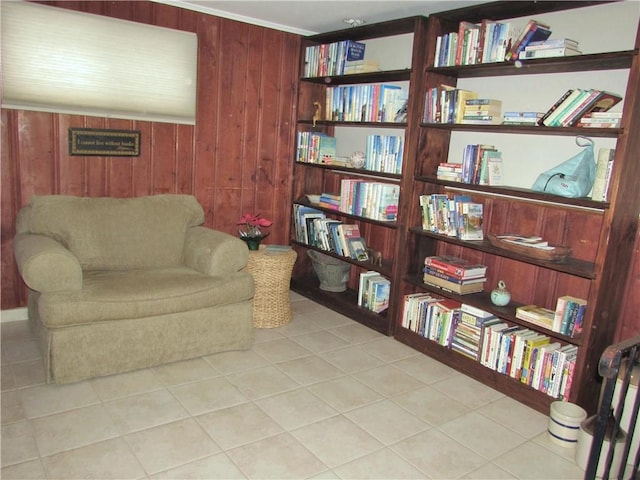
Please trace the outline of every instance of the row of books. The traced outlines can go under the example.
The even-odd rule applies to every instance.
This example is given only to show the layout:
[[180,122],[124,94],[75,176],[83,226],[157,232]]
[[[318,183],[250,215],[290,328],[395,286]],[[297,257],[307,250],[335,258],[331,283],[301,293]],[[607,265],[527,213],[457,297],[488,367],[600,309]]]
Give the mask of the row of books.
[[470,196],[461,194],[426,194],[419,197],[422,215],[422,228],[427,231],[458,238],[462,240],[480,240],[484,239],[483,228],[483,204],[473,202]]
[[440,85],[426,90],[422,122],[428,123],[487,125],[498,125],[496,124],[565,127],[577,126],[603,128],[608,127],[619,128],[621,113],[607,111],[623,99],[619,94],[595,89],[569,89],[549,108],[544,112],[506,112],[502,115],[502,103],[499,99],[479,98],[477,92],[457,88],[447,85]]
[[369,170],[388,173],[402,174],[402,165],[404,150],[404,137],[392,135],[379,135],[375,134],[367,136],[365,154],[365,164],[364,168]]
[[479,24],[463,21],[459,23],[457,31],[437,37],[434,63],[434,67],[442,67],[458,65],[468,65],[516,60],[528,44],[548,39],[551,34],[550,27],[535,20],[530,20],[520,29],[510,22],[498,22],[487,19],[483,19]]
[[297,135],[297,140],[296,161],[308,163],[328,163],[336,157],[336,138],[321,132],[310,132],[300,131]]
[[556,398],[568,400],[577,356],[577,347],[573,345],[562,345],[558,342],[551,342],[550,337],[520,326],[514,326],[502,321],[494,315],[471,305],[427,293],[405,294],[402,318],[402,326],[418,334],[477,362],[484,366]]
[[486,106],[487,100],[482,99],[478,100],[478,93],[473,91],[458,88],[448,85],[443,84],[426,90],[423,114],[423,123],[442,123],[451,124],[462,123],[466,106],[476,110],[481,109],[483,104]]
[[408,91],[399,85],[385,84],[369,84],[365,85],[344,85],[326,88],[325,120],[331,121],[370,122],[401,122],[406,121],[406,116],[402,112],[408,98]]
[[621,123],[622,116],[622,112],[600,111],[602,112],[591,112],[584,115],[578,122],[577,127],[590,128],[619,128]]
[[311,246],[359,261],[369,261],[366,240],[362,238],[358,224],[346,224],[338,220],[327,218],[324,212],[304,205],[294,204],[294,219],[296,230],[296,240]]
[[307,46],[305,49],[305,61],[303,75],[305,77],[312,77],[342,75],[348,72],[350,62],[363,61],[366,47],[365,43],[348,40],[328,44]]
[[368,271],[360,274],[359,280],[358,301],[358,305],[376,313],[380,313],[387,309],[389,305],[390,289],[390,281],[386,278],[375,271]]
[[395,221],[397,217],[400,188],[399,184],[366,181],[361,179],[343,178],[340,183],[340,211],[354,215],[381,221]]
[[527,45],[519,58],[526,59],[546,58],[579,55],[583,53],[578,49],[578,42],[574,40],[566,38],[560,38],[558,39],[550,39],[543,41],[532,42]]
[[[365,148],[365,163],[364,168],[368,170],[387,173],[401,174],[404,149],[404,136],[372,134],[367,136]],[[335,137],[322,132],[315,132],[299,131],[297,137],[296,162],[312,163],[335,164],[337,143]]]
[[583,329],[583,323],[587,305],[586,300],[571,296],[566,295],[558,298],[555,310],[548,309],[537,305],[524,305],[516,308],[516,318],[524,320],[530,323],[564,335],[573,337],[580,334]]
[[564,345],[556,341],[552,342],[550,337],[524,327],[511,325],[496,318],[482,323],[482,345],[479,363],[500,373],[507,375],[552,397],[567,400],[569,396],[578,348],[574,345],[568,344]]
[[462,169],[461,174],[461,181],[468,184],[491,185],[502,185],[502,167],[503,165],[502,154],[494,145],[482,144],[468,144],[465,147],[461,164]]
[[567,90],[547,111],[538,122],[539,125],[561,127],[567,127],[576,126],[585,115],[594,112],[605,112],[622,100],[621,96],[614,93],[601,90],[576,88]]

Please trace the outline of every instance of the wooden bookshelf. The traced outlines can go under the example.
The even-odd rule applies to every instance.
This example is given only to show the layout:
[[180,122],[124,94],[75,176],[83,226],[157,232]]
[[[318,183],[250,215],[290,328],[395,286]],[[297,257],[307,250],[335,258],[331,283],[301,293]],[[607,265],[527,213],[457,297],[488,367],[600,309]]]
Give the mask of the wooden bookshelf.
[[[346,40],[377,39],[410,33],[414,36],[410,67],[364,74],[299,79],[298,131],[316,130],[331,134],[338,128],[367,129],[392,128],[405,133],[403,172],[397,176],[333,165],[294,163],[292,189],[297,203],[304,203],[305,194],[334,190],[342,177],[375,176],[400,183],[401,191],[397,222],[378,222],[326,209],[327,216],[358,223],[367,242],[382,252],[385,260],[382,267],[352,261],[351,276],[345,294],[321,292],[306,253],[311,247],[291,239],[299,257],[292,278],[292,289],[383,333],[394,335],[396,339],[548,415],[551,397],[402,327],[404,294],[432,291],[491,312],[510,324],[524,326],[548,335],[554,341],[580,347],[569,399],[594,414],[599,395],[598,360],[615,335],[640,214],[640,190],[636,185],[640,174],[640,94],[639,29],[632,49],[556,58],[434,68],[436,37],[457,30],[460,20],[478,23],[486,17],[497,21],[561,12],[566,16],[579,15],[582,8],[608,8],[608,2],[563,1],[559,2],[501,1],[443,12],[429,17],[413,17],[307,37],[301,43],[300,66],[304,67],[304,49],[308,45]],[[623,94],[623,116],[620,128],[568,128],[527,126],[423,124],[424,94],[428,88],[443,84],[454,85],[467,79],[489,82],[502,78],[516,85],[532,76],[587,75],[615,70],[628,72],[627,89]],[[566,141],[579,134],[615,143],[616,152],[608,201],[599,203],[588,198],[569,199],[550,195],[517,186],[470,185],[436,179],[437,164],[446,160],[455,135],[493,135],[530,139],[543,154],[548,140]],[[569,246],[573,252],[566,262],[556,263],[525,257],[483,241],[468,242],[422,230],[419,195],[448,192],[464,193],[485,206],[486,233],[516,233],[539,234],[551,243]],[[314,127],[312,102],[323,98],[326,87],[392,81],[409,81],[409,100],[406,123],[346,122],[318,121]],[[453,254],[489,266],[484,293],[460,296],[433,289],[422,282],[422,266],[425,255]],[[589,300],[582,334],[574,338],[537,327],[515,317],[516,306],[533,303],[553,309],[558,296],[572,295]],[[391,280],[390,308],[380,316],[357,306],[358,273],[375,269]],[[506,279],[513,300],[507,307],[496,307],[489,301],[489,293],[501,279]]]
[[[461,20],[479,23],[484,17],[497,21],[567,9],[564,15],[579,15],[579,8],[594,5],[583,2],[495,2],[490,4],[444,12],[430,17],[424,45],[426,50],[424,89],[441,84],[454,85],[461,79],[481,79],[486,83],[502,77],[512,78],[515,85],[533,75],[551,76],[577,72],[593,72],[625,69],[628,73],[627,90],[623,95],[623,119],[619,129],[598,129],[492,125],[421,124],[413,180],[406,187],[404,198],[406,211],[400,235],[407,247],[400,273],[400,286],[395,304],[401,306],[404,295],[417,292],[431,292],[490,311],[509,324],[523,326],[547,335],[554,341],[578,346],[578,356],[569,399],[593,414],[596,410],[600,386],[597,370],[600,355],[613,340],[620,311],[628,267],[631,263],[640,205],[640,196],[636,178],[640,178],[640,142],[636,133],[640,125],[638,30],[634,48],[629,50],[555,58],[434,68],[436,37],[456,30]],[[577,135],[616,140],[616,155],[608,202],[599,202],[586,198],[569,199],[511,186],[470,185],[436,179],[437,163],[446,161],[453,133],[457,135],[476,135],[540,136],[539,151],[545,152],[544,137],[573,137]],[[517,233],[524,229],[528,235],[538,234],[553,243],[572,247],[573,253],[565,262],[557,263],[533,259],[492,245],[488,240],[468,242],[422,230],[419,195],[449,192],[466,194],[485,205],[485,233]],[[553,398],[402,327],[402,311],[396,313],[396,338],[400,341],[544,413],[548,413]],[[484,293],[460,296],[432,288],[422,283],[422,261],[426,255],[452,254],[489,266]],[[557,298],[563,295],[572,295],[589,300],[582,335],[574,338],[532,325],[515,317],[515,307],[532,303],[554,309]],[[491,305],[489,294],[499,279],[506,279],[513,300],[506,308]]]

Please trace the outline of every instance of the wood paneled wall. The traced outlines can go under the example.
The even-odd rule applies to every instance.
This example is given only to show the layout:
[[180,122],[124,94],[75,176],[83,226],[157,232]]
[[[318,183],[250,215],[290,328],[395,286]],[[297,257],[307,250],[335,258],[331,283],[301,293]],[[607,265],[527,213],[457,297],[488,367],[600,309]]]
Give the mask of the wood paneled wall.
[[[1,196],[1,308],[6,309],[26,305],[26,292],[15,265],[12,250],[16,213],[35,194],[64,194],[95,197],[100,196],[129,197],[166,193],[194,194],[205,209],[207,226],[235,234],[237,221],[244,212],[259,213],[275,222],[268,243],[288,243],[291,193],[290,179],[294,145],[294,129],[300,36],[146,1],[40,2],[64,8],[193,32],[198,36],[197,122],[195,126],[43,113],[2,109]],[[85,127],[141,130],[142,142],[140,157],[88,157],[68,156],[68,127]]]
[[[35,194],[59,194],[126,197],[165,193],[186,193],[195,195],[205,209],[207,226],[235,234],[236,220],[245,212],[261,213],[275,222],[268,243],[288,243],[291,193],[290,182],[296,112],[299,36],[146,1],[42,2],[59,7],[193,32],[198,34],[198,81],[196,126],[192,126],[7,110],[2,110],[0,182],[1,186],[1,309],[7,309],[26,305],[26,292],[15,265],[12,250],[16,213]],[[103,157],[72,157],[68,155],[67,132],[69,127],[136,129],[142,132],[142,156],[131,158]],[[640,240],[638,236],[634,263],[628,283],[623,318],[618,327],[618,340],[640,333]]]

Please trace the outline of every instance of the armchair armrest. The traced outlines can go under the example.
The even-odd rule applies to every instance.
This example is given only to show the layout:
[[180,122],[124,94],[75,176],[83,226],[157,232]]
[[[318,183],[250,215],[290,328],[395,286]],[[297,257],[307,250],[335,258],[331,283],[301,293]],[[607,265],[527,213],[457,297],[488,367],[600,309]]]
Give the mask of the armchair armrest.
[[226,233],[199,226],[187,229],[185,248],[185,265],[207,275],[221,275],[238,272],[245,266],[248,260],[248,250],[243,241]]
[[41,235],[24,233],[16,235],[14,242],[14,252],[18,268],[23,279],[30,289],[40,292],[45,292],[75,290],[81,290],[83,279],[82,268],[77,258],[66,248],[54,239]]

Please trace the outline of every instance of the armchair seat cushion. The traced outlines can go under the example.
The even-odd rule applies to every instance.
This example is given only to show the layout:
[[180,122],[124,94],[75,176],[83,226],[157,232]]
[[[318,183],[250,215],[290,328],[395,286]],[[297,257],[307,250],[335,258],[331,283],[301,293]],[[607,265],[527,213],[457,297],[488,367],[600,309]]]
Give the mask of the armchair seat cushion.
[[251,277],[241,272],[223,276],[208,276],[186,267],[169,267],[156,269],[143,269],[123,271],[93,271],[85,272],[83,287],[80,291],[52,292],[40,298],[39,311],[41,320],[47,328],[89,324],[95,322],[154,316],[176,313],[235,303],[251,299],[254,291],[253,281]]

